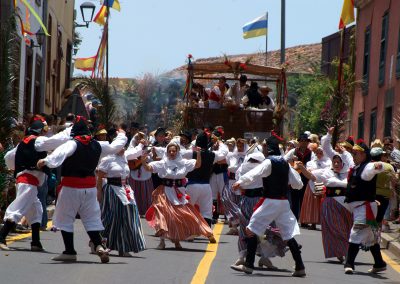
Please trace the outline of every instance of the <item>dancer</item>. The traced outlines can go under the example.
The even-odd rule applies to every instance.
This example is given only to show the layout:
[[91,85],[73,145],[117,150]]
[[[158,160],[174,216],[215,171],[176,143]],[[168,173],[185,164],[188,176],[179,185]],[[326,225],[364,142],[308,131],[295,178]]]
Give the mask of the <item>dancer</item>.
[[[141,224],[138,210],[132,189],[126,182],[129,175],[129,169],[127,159],[134,159],[142,154],[142,150],[132,148],[126,152],[123,148],[119,153],[105,157],[101,161],[98,167],[97,176],[97,181],[98,199],[101,205],[101,218],[105,228],[101,237],[108,239],[106,244],[108,249],[118,251],[119,255],[127,257],[131,256],[129,252],[137,253],[145,249],[145,241]],[[107,184],[103,185],[103,178],[107,178]]]
[[71,130],[71,135],[73,139],[60,146],[44,159],[39,160],[37,164],[38,169],[47,166],[51,168],[62,166],[61,171],[62,180],[61,183],[61,191],[58,198],[53,220],[53,225],[61,231],[66,251],[51,259],[57,261],[76,261],[77,259],[73,237],[75,216],[79,214],[82,222],[87,232],[102,263],[109,263],[109,256],[107,251],[102,245],[102,239],[100,233],[104,228],[101,221],[101,213],[99,204],[97,200],[97,195],[95,171],[101,156],[104,156],[117,153],[123,148],[127,140],[123,130],[119,130],[118,134],[114,141],[110,144],[107,142],[98,142],[92,138],[85,118],[78,116]]
[[348,165],[344,164],[340,155],[334,155],[332,161],[332,168],[328,168],[311,171],[307,170],[302,164],[298,163],[297,165],[305,176],[306,175],[310,180],[310,188],[312,191],[315,187],[315,182],[322,182],[326,188],[326,194],[321,205],[321,223],[322,241],[324,250],[325,258],[330,258],[335,257],[343,264],[347,251],[350,232],[353,222],[351,213],[350,213],[348,204],[344,202],[347,183]]
[[377,205],[375,201],[376,197],[376,184],[377,174],[384,171],[383,162],[370,162],[370,150],[361,140],[353,146],[353,155],[355,167],[351,168],[349,172],[349,180],[347,188],[345,201],[349,206],[353,214],[353,226],[350,234],[348,251],[345,264],[345,274],[352,274],[355,268],[354,263],[360,247],[366,250],[369,249],[374,259],[374,266],[368,271],[371,273],[378,273],[386,270],[386,262],[383,261],[378,240],[378,229],[376,221]]
[[215,242],[215,239],[210,228],[204,219],[200,214],[188,201],[183,184],[183,180],[188,172],[200,167],[201,163],[201,154],[197,151],[197,160],[192,159],[188,160],[181,157],[179,145],[175,143],[170,143],[167,147],[163,159],[159,161],[154,161],[148,164],[146,163],[147,155],[142,155],[142,162],[146,170],[157,174],[161,179],[162,183],[153,193],[153,205],[146,214],[146,218],[151,226],[155,228],[157,237],[160,237],[160,243],[157,248],[160,249],[165,249],[165,239],[169,239],[175,244],[175,248],[181,249],[180,241],[185,240],[192,236],[202,235],[209,238],[211,242]]
[[279,144],[282,139],[273,135],[267,139],[266,144],[268,148],[268,154],[267,158],[263,163],[239,178],[239,180],[233,185],[233,189],[237,190],[252,183],[255,177],[260,176],[263,178],[263,197],[260,201],[259,206],[253,214],[246,229],[246,235],[247,251],[245,264],[231,266],[232,269],[250,274],[253,272],[255,256],[257,247],[257,236],[263,235],[267,227],[274,221],[281,234],[283,240],[286,241],[295,261],[295,270],[292,276],[297,277],[303,277],[306,275],[304,265],[301,256],[300,248],[294,237],[300,233],[299,227],[296,218],[290,209],[290,205],[287,199],[289,189],[287,184],[290,184],[293,190],[302,188],[303,186],[300,175],[280,156]]
[[38,186],[42,185],[45,180],[45,173],[49,168],[40,169],[35,166],[39,159],[46,157],[47,152],[55,149],[69,139],[63,134],[58,134],[51,137],[45,137],[45,123],[40,118],[32,122],[28,129],[27,134],[19,144],[5,155],[5,161],[7,166],[10,170],[14,170],[14,175],[16,178],[16,197],[6,210],[4,218],[4,225],[0,232],[0,250],[10,250],[6,243],[6,238],[9,233],[24,215],[32,227],[32,234],[31,251],[44,251],[43,247],[40,241],[40,229],[43,211],[42,206],[38,198]]

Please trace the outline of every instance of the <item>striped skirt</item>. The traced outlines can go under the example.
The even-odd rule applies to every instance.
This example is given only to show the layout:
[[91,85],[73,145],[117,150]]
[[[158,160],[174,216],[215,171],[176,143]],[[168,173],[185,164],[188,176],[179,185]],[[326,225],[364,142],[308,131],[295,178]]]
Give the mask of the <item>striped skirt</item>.
[[238,206],[243,196],[239,195],[235,195],[233,191],[231,189],[231,183],[229,183],[229,186],[227,186],[223,189],[221,199],[222,202],[225,210],[225,214],[230,222],[233,224],[238,224],[239,222],[239,206]]
[[305,192],[301,209],[300,217],[299,219],[300,223],[309,224],[320,224],[321,222],[321,197],[319,196],[315,196],[309,186],[308,184]]
[[109,184],[103,185],[103,198],[101,206],[101,218],[105,229],[102,234],[103,238],[107,238],[107,247],[112,250],[118,251],[119,253],[130,252],[137,253],[145,249],[146,245],[137,206],[133,204],[124,205]]
[[321,219],[322,239],[325,256],[325,258],[342,257],[347,255],[348,243],[349,237],[353,222],[351,213],[332,197],[328,197],[323,200],[321,211]]
[[152,180],[151,178],[145,181],[139,181],[135,180],[130,177],[129,176],[128,182],[131,187],[133,190],[135,198],[139,213],[142,217],[150,207],[152,203],[152,193],[154,189]]
[[255,205],[256,205],[260,198],[261,197],[252,197],[242,196],[241,200],[240,201],[238,211],[239,215],[239,225],[240,223],[239,229],[238,250],[242,257],[243,251],[247,251],[247,246],[245,241],[246,233],[245,235],[245,230],[247,226],[254,211],[253,209]]
[[172,241],[181,241],[193,236],[201,236],[209,237],[213,234],[211,229],[199,212],[194,206],[189,203],[182,205],[172,205],[165,194],[163,184],[153,191],[153,203],[151,208],[153,212],[149,214],[150,209],[146,214],[146,218],[151,214],[150,221],[148,218],[149,225],[156,230],[156,236],[163,238],[169,239]]

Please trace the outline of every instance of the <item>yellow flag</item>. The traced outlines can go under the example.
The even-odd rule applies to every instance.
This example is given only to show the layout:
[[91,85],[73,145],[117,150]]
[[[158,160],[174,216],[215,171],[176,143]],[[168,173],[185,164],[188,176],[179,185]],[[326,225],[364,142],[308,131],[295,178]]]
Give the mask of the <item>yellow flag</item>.
[[354,12],[354,0],[344,0],[342,11],[339,24],[339,29],[342,29],[347,25],[355,21]]
[[50,36],[50,35],[47,30],[47,29],[43,23],[40,17],[29,3],[27,0],[21,0],[23,4],[27,7],[33,16],[35,17],[42,28],[46,36]]

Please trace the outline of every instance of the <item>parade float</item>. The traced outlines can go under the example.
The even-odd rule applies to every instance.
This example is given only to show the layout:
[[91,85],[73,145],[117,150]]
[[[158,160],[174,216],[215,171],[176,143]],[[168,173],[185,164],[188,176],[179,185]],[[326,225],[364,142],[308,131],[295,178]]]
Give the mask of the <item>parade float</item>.
[[[230,61],[227,57],[221,62],[193,62],[190,54],[188,59],[186,85],[184,95],[185,102],[184,119],[184,126],[186,129],[193,128],[201,129],[205,125],[209,125],[213,126],[222,125],[224,128],[225,137],[243,137],[250,138],[255,137],[262,138],[267,137],[272,130],[278,133],[282,132],[283,119],[287,103],[287,99],[286,78],[285,69],[259,65],[254,65],[249,63],[250,60],[243,62]],[[250,108],[246,109],[241,105],[228,103],[219,109],[209,109],[206,102],[200,104],[192,101],[193,93],[198,92],[198,86],[208,86],[217,80],[222,76],[226,77],[226,81],[232,84],[239,81],[240,75],[246,75],[249,82],[258,82],[267,85],[273,89],[275,105],[275,110],[265,110]]]

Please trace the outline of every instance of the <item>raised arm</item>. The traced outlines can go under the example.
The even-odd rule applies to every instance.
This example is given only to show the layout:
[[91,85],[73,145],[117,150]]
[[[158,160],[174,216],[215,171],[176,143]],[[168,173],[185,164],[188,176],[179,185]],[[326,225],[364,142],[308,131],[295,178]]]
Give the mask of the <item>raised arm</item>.
[[110,145],[107,141],[99,141],[100,144],[102,149],[101,153],[101,157],[107,156],[108,155],[115,154],[122,150],[125,145],[126,145],[127,139],[127,138],[124,131],[123,130],[119,130],[119,132],[117,136]]

